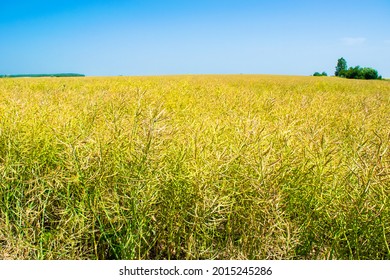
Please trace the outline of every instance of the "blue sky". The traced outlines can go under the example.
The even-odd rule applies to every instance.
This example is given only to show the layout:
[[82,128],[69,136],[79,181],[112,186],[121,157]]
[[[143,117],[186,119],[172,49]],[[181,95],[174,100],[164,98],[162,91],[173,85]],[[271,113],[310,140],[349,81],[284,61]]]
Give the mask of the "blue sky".
[[151,0],[69,1],[2,1],[0,8],[0,74],[74,72],[89,75],[139,75],[239,73],[310,75],[319,70],[333,75],[337,59],[343,56],[351,67],[357,65],[372,67],[385,77],[390,77],[390,0],[352,1],[348,0],[306,1],[219,0],[155,1]]

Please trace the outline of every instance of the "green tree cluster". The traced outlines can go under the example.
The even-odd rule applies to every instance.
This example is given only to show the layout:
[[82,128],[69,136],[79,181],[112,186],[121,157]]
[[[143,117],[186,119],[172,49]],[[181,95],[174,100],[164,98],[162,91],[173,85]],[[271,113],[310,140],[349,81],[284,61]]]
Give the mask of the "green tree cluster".
[[315,76],[327,76],[327,73],[326,72],[318,73],[320,72],[316,72],[312,75]]
[[338,60],[336,67],[335,76],[340,77],[351,79],[382,79],[382,78],[378,73],[378,71],[372,68],[368,67],[363,67],[357,66],[348,68],[346,60],[342,57]]

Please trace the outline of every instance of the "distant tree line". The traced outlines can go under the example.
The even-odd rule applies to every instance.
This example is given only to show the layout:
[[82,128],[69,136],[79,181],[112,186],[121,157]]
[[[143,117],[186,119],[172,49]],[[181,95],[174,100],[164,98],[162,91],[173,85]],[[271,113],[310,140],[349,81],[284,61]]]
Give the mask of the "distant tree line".
[[70,73],[61,73],[57,74],[26,74],[8,75],[0,75],[0,78],[12,78],[29,77],[33,77],[31,78],[38,77],[85,77],[85,75],[84,74]]
[[[374,69],[369,67],[363,67],[357,66],[348,68],[346,60],[342,57],[338,60],[336,67],[335,76],[338,77],[352,79],[365,79],[369,80],[372,79],[382,79],[382,76],[379,75],[377,70]],[[315,76],[327,76],[327,72],[318,73],[320,72],[316,72],[312,75]]]
[[344,78],[353,79],[382,79],[382,78],[378,73],[378,71],[372,68],[368,67],[363,67],[357,66],[348,68],[346,60],[342,57],[338,60],[336,68],[335,75],[335,76]]

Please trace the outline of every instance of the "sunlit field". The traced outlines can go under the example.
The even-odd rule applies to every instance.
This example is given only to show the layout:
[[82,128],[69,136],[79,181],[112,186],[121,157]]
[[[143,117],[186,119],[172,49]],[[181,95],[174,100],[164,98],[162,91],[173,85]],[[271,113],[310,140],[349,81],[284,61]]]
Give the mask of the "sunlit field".
[[349,80],[332,77],[304,77],[237,75],[233,76],[183,76],[149,77],[0,79],[0,259],[390,259],[390,82]]

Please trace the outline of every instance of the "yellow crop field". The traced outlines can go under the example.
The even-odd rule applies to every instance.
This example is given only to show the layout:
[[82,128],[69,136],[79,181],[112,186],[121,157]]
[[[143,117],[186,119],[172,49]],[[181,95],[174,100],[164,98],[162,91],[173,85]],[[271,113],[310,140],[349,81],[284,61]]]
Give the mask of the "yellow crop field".
[[0,259],[390,259],[390,83],[386,81],[349,80],[332,77],[306,77],[251,75],[197,75],[191,76],[0,79]]

